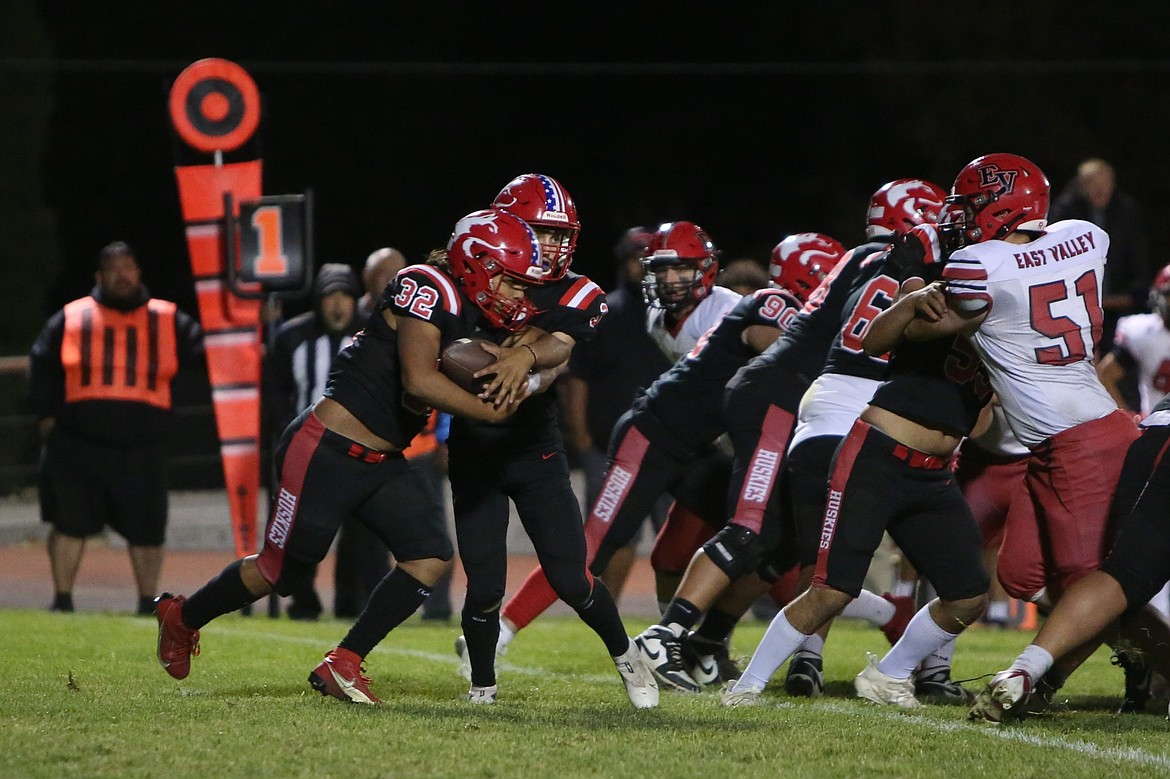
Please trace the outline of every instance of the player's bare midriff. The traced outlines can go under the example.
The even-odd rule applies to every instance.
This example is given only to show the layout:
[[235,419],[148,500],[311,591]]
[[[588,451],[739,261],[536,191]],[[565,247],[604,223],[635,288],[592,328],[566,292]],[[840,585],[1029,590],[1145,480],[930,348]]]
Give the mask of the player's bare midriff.
[[377,451],[391,453],[401,451],[394,444],[374,434],[342,405],[329,398],[322,398],[316,405],[313,412],[326,428],[364,446]]

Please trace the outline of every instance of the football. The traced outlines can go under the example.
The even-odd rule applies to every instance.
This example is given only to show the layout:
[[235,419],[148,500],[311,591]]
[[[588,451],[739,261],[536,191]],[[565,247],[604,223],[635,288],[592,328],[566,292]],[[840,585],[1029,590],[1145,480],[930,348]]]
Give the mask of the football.
[[442,351],[439,367],[440,371],[463,389],[474,394],[479,394],[495,374],[491,374],[475,379],[472,374],[497,361],[495,357],[481,347],[481,344],[492,342],[479,338],[461,338],[452,342]]

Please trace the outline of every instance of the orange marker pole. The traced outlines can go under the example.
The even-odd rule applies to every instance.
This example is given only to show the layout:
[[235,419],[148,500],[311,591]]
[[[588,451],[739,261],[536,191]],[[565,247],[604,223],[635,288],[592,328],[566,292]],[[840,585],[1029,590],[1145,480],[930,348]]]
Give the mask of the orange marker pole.
[[256,552],[260,473],[260,407],[261,343],[260,301],[236,296],[227,285],[224,198],[229,193],[233,202],[261,197],[261,160],[223,164],[221,153],[239,148],[250,139],[259,122],[259,94],[250,76],[239,66],[226,60],[208,59],[196,62],[183,71],[172,86],[169,103],[172,122],[181,139],[197,151],[213,154],[213,164],[176,166],[175,171],[205,343],[210,382],[237,555],[242,556]]

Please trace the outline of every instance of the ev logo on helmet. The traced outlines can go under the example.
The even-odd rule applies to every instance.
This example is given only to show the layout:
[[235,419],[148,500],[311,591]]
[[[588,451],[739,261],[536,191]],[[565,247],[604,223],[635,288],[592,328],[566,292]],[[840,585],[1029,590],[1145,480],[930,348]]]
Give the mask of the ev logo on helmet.
[[978,168],[980,187],[986,189],[994,187],[993,194],[1000,195],[1012,192],[1016,178],[1019,174],[1019,170],[1005,170],[993,163]]

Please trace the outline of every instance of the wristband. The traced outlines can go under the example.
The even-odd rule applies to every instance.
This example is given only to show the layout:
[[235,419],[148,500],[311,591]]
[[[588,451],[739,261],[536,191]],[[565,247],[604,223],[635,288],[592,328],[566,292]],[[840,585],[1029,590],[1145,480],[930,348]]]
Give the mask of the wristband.
[[533,357],[533,367],[535,367],[538,360],[537,356],[531,346],[527,344],[521,344],[521,347],[527,349]]
[[527,380],[527,395],[534,395],[541,387],[541,376],[539,372],[529,374]]

